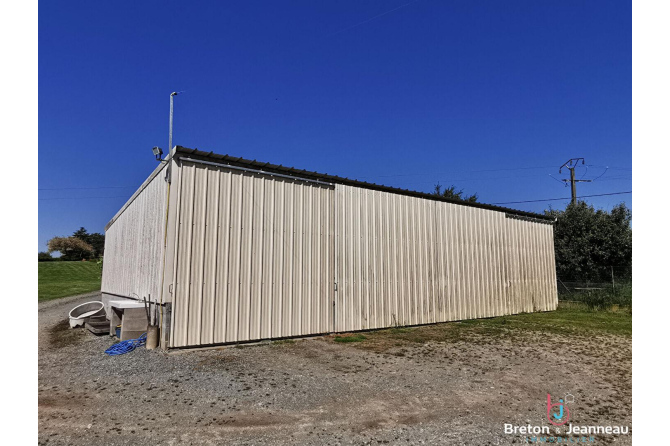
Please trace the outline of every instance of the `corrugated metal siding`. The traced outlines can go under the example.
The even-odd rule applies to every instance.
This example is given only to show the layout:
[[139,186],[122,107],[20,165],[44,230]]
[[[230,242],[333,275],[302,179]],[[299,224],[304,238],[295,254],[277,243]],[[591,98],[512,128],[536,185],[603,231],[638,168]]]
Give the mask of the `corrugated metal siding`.
[[152,300],[160,300],[164,240],[165,218],[167,195],[167,185],[158,168],[153,176],[141,188],[139,192],[108,226],[105,235],[105,250],[101,288],[103,293],[109,293],[122,296],[143,298],[150,295]]
[[336,294],[335,332],[379,328],[397,325],[412,325],[555,309],[557,304],[552,225],[506,218],[505,213],[336,184],[335,194],[336,242],[336,280],[339,288]]
[[177,223],[175,250],[174,291],[171,342],[172,347],[221,343],[331,332],[333,328],[333,189],[326,186],[257,174],[241,172],[222,167],[183,162],[178,176]]
[[173,279],[174,289],[171,347],[211,344],[439,322],[556,309],[557,301],[553,247],[553,226],[508,217],[500,212],[343,185],[332,187],[184,161],[177,177],[175,263]]

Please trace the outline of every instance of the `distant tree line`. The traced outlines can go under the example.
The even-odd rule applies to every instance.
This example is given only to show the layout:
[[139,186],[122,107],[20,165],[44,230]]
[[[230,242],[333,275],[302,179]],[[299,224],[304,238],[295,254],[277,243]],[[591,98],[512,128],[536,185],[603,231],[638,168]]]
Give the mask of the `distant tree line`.
[[581,200],[576,203],[568,205],[565,210],[547,210],[544,214],[557,218],[554,228],[554,239],[557,275],[562,281],[577,281],[610,282],[615,271],[618,281],[622,278],[632,279],[632,212],[623,202],[609,211],[597,209]]
[[457,191],[456,186],[452,185],[443,189],[441,185],[437,184],[434,188],[433,195],[449,199],[462,201],[469,202],[478,202],[478,196],[476,193],[471,195],[466,195],[462,189],[458,190]]
[[81,227],[71,235],[73,236],[63,237],[54,237],[47,242],[48,251],[38,253],[38,261],[44,261],[55,260],[50,253],[57,252],[61,253],[60,260],[75,260],[96,259],[104,256],[104,235],[99,233],[90,233],[83,227]]

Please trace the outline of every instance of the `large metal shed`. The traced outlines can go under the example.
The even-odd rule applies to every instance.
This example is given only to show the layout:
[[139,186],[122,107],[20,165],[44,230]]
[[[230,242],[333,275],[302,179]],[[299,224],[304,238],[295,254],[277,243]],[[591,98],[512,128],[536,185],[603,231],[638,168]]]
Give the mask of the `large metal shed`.
[[557,309],[557,297],[552,220],[546,216],[484,204],[455,201],[431,195],[177,146],[106,226],[105,256],[102,283],[103,300],[148,298],[161,304],[161,346],[165,348],[197,346],[460,320]]

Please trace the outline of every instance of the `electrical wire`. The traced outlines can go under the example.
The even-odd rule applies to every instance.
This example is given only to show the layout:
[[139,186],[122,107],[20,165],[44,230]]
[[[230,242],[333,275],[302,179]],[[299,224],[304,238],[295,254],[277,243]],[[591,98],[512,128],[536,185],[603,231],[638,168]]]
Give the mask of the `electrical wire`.
[[39,188],[38,190],[46,191],[67,190],[87,190],[110,189],[124,189],[137,188],[137,186],[104,186],[100,187],[76,187],[54,188]]
[[599,180],[600,181],[632,181],[632,178],[628,177],[620,176],[618,177],[610,177]]
[[115,198],[129,198],[129,196],[102,196],[100,197],[67,197],[45,198],[38,198],[38,200],[70,200],[89,199],[94,199]]
[[595,181],[602,177],[607,172],[609,168],[607,167],[606,167],[604,172],[599,176],[593,179],[592,181]]
[[[543,177],[543,175],[515,175],[517,176],[499,177],[461,178],[454,178],[438,182],[451,183],[475,181],[475,182],[525,178],[536,178]],[[525,167],[490,169],[470,170],[465,172],[472,173],[497,172],[510,171],[529,170],[553,168],[555,166],[531,166]],[[137,186],[103,186],[99,187],[79,187],[57,188],[40,188],[39,191],[74,190],[120,189],[127,189],[134,188]],[[69,197],[39,198],[39,200],[72,200],[95,199],[118,198],[127,198],[127,196],[97,196],[95,197]],[[368,180],[374,178],[393,178],[397,177],[426,176],[425,172],[423,173],[398,174],[357,177],[361,180]],[[589,167],[604,167],[605,171],[600,175],[590,181],[596,181],[603,177],[609,169],[617,169],[606,166],[586,165],[587,171]],[[420,182],[411,182],[408,184],[432,184],[436,181],[422,181]],[[550,174],[551,178],[565,186],[568,184]],[[623,177],[611,177],[600,181],[620,179],[627,179]],[[584,178],[586,172],[580,177]],[[624,168],[617,168],[623,170],[627,170]],[[464,171],[460,171],[461,175]]]
[[350,26],[341,29],[325,36],[326,37],[331,37],[338,34],[342,33],[368,23],[378,18],[386,15],[408,6],[412,4],[417,2],[419,0],[414,0],[399,6],[376,15],[370,18]]
[[[515,204],[537,202],[556,201],[567,200],[571,200],[571,198],[548,198],[550,199],[530,200],[519,201],[509,202],[504,202],[492,203],[490,204],[498,205]],[[619,192],[600,194],[584,195],[576,198],[585,198],[594,197],[607,196],[627,194],[632,194],[632,191],[627,191],[623,192]]]
[[615,167],[600,165],[596,165],[590,164],[587,166],[591,167],[602,168],[606,168],[614,170],[632,170],[632,167]]
[[567,183],[563,182],[565,181],[560,180],[553,176],[554,175],[549,174],[550,177],[560,183],[566,187],[567,187]]
[[[534,167],[504,168],[496,169],[469,170],[467,171],[459,170],[458,173],[473,173],[494,172],[524,170],[544,169],[556,167],[554,166],[536,166]],[[381,175],[363,176],[358,178],[386,178],[397,177],[420,176],[426,176],[426,172],[421,173],[399,174]],[[448,173],[438,173],[438,175],[445,175]],[[532,176],[538,176],[537,174]],[[514,177],[518,179],[518,176]],[[504,178],[510,178],[509,176]],[[490,179],[496,179],[495,177]],[[454,180],[457,181],[462,181],[460,180]]]
[[585,170],[584,174],[579,178],[582,179],[585,177],[588,172],[588,166],[585,166]]

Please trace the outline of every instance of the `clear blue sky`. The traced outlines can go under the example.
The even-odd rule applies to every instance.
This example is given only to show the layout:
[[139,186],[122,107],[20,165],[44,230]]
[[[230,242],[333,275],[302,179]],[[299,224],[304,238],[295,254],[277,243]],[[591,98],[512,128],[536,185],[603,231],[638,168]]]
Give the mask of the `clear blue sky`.
[[[106,223],[157,165],[150,151],[156,145],[168,149],[169,92],[185,90],[175,101],[174,144],[429,192],[437,182],[478,193],[482,202],[497,203],[570,196],[570,190],[551,177],[562,178],[557,168],[571,157],[585,157],[589,168],[579,168],[578,175],[599,180],[578,185],[579,195],[632,191],[631,170],[631,2],[618,1],[507,1],[370,0],[366,1],[90,2],[39,2],[39,247],[54,235],[69,235],[82,225],[92,232],[103,232]],[[591,204],[607,209],[624,200],[631,207],[631,194],[589,198]],[[567,200],[506,205],[530,211],[564,207]]]

